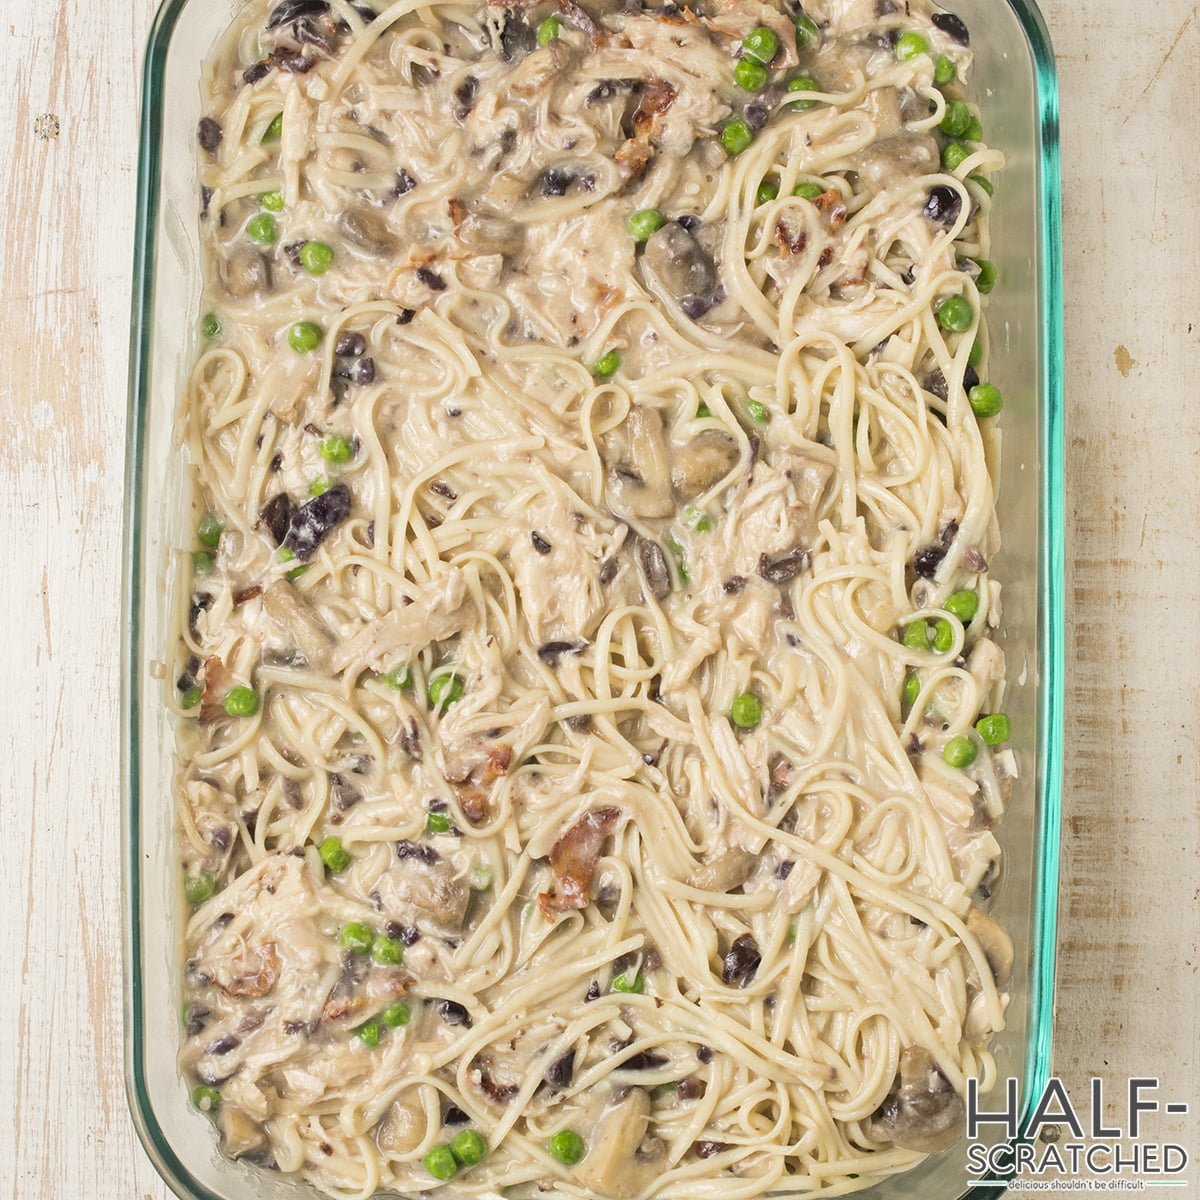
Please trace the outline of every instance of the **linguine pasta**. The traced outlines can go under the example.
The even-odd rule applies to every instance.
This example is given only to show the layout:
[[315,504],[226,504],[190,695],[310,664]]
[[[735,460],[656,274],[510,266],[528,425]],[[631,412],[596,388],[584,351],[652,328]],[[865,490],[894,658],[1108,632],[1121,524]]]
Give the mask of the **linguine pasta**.
[[1012,943],[986,912],[1000,872],[999,822],[1015,772],[1003,713],[993,476],[999,391],[985,383],[991,173],[1001,166],[962,87],[971,59],[965,26],[923,1],[812,0],[803,11],[754,0],[708,0],[694,8],[611,3],[513,6],[249,0],[206,63],[199,142],[207,316],[180,417],[197,496],[197,543],[180,556],[177,675],[179,841],[187,895],[184,1067],[228,1154],[307,1179],[332,1196],[418,1195],[700,1200],[847,1194],[909,1168],[960,1137],[966,1078],[993,1078],[989,1040],[1003,1025]]

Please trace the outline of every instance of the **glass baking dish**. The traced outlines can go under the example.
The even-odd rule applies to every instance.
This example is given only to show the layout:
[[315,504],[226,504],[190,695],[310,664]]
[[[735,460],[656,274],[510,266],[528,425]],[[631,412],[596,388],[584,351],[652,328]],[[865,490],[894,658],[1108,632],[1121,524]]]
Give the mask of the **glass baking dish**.
[[[195,151],[201,62],[238,7],[237,0],[165,0],[150,32],[144,75],[131,338],[125,548],[126,557],[123,710],[126,1084],[133,1119],[149,1157],[173,1191],[184,1200],[309,1200],[318,1194],[307,1185],[227,1161],[219,1155],[210,1122],[190,1107],[187,1085],[176,1068],[180,1005],[177,937],[181,921],[170,782],[173,737],[154,663],[165,651],[171,601],[168,564],[171,548],[185,543],[189,518],[187,466],[172,427],[195,344],[201,289]],[[999,513],[1005,542],[997,574],[1005,584],[1005,644],[1021,777],[1001,835],[1006,851],[1006,876],[995,913],[1013,934],[1018,949],[1007,1028],[994,1042],[1000,1075],[1020,1078],[1023,1114],[1029,1113],[1048,1074],[1052,1016],[1060,821],[1063,618],[1062,370],[1057,87],[1053,55],[1042,18],[1031,0],[953,0],[950,6],[969,23],[976,60],[973,93],[981,105],[990,143],[1004,150],[1009,164],[998,180],[993,219],[994,253],[1002,279],[989,305],[992,375],[1006,395]],[[874,1200],[980,1198],[1000,1195],[1003,1184],[967,1188],[964,1144],[860,1195]]]

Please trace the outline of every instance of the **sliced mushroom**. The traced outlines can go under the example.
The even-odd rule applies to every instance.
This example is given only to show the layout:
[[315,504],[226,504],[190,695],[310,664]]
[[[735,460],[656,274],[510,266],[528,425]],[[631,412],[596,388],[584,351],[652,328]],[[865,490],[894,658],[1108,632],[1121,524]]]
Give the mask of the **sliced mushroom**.
[[291,583],[280,579],[266,589],[262,596],[263,608],[273,627],[272,634],[267,644],[275,651],[292,652],[291,660],[298,660],[311,669],[323,669],[327,664],[335,639],[309,604]]
[[218,268],[222,284],[228,293],[236,299],[243,299],[252,295],[270,292],[273,287],[273,274],[270,261],[260,253],[247,247],[237,247],[227,257],[221,260]]
[[241,1109],[229,1104],[222,1104],[217,1113],[217,1124],[220,1132],[222,1151],[231,1158],[238,1158],[253,1154],[263,1149],[266,1143],[265,1133],[257,1123]]
[[452,932],[461,930],[470,898],[470,891],[466,880],[458,877],[452,863],[435,855],[408,854],[398,857],[398,861],[376,885],[382,907],[390,917],[399,920],[416,916],[424,919],[443,930]]
[[877,142],[861,151],[857,157],[856,164],[861,179],[870,191],[877,193],[904,180],[934,173],[938,168],[939,157],[937,144],[930,135],[919,133],[901,133]]
[[377,208],[360,207],[344,211],[338,219],[338,227],[349,243],[370,254],[383,256],[393,253],[396,247],[396,240],[389,228],[384,213]]
[[877,1132],[900,1147],[920,1153],[935,1153],[952,1145],[962,1137],[965,1112],[962,1100],[924,1046],[910,1046],[902,1052],[898,1075],[891,1092],[874,1116],[874,1124]]
[[607,1107],[597,1122],[591,1138],[589,1152],[574,1171],[575,1179],[590,1191],[613,1200],[626,1200],[639,1194],[658,1172],[657,1155],[641,1153],[645,1139],[651,1110],[650,1096],[643,1088],[632,1088],[623,1098]]
[[645,244],[643,261],[665,289],[679,300],[689,297],[710,297],[717,287],[717,275],[713,261],[694,236],[677,221],[667,223],[651,235]]
[[744,883],[749,877],[757,860],[756,856],[738,846],[732,846],[706,861],[693,871],[688,881],[690,886],[707,891],[724,893]]
[[645,587],[655,599],[662,600],[671,592],[671,578],[665,554],[661,546],[651,539],[639,537],[636,542],[635,553]]
[[1003,987],[1010,979],[1014,961],[1014,947],[1010,936],[995,920],[977,908],[971,908],[966,923],[968,931],[976,937],[987,960],[997,987]]
[[707,430],[695,438],[674,456],[671,472],[671,480],[676,498],[682,502],[689,502],[712,488],[735,468],[740,458],[737,445],[732,437],[717,430]]
[[673,510],[670,492],[667,449],[661,414],[654,408],[634,406],[615,436],[610,437],[609,445],[616,462],[609,475],[609,501],[613,510],[622,516],[648,518],[670,516]]
[[390,1155],[403,1155],[415,1150],[424,1139],[427,1129],[427,1119],[416,1088],[403,1093],[395,1099],[377,1128],[376,1140],[381,1150]]
[[511,258],[520,253],[523,247],[525,234],[524,227],[514,221],[501,217],[469,212],[462,221],[457,231],[459,239],[471,249],[481,254],[498,254]]

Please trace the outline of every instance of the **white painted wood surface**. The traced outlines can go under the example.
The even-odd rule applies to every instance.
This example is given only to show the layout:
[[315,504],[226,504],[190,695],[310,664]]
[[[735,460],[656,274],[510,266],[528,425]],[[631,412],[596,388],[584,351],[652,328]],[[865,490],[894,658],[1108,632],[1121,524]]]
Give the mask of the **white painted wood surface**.
[[[7,895],[0,912],[0,1200],[164,1200],[168,1194],[139,1148],[126,1113],[122,1079],[118,731],[118,650],[126,360],[140,63],[153,0],[0,0],[5,42],[0,98],[0,528],[4,531],[0,711],[0,852]],[[1197,1101],[1200,779],[1200,401],[1200,70],[1200,11],[1191,0],[1045,0],[1063,78],[1066,271],[1069,614],[1065,841],[1055,1066],[1075,1086],[1097,1073],[1115,1081],[1133,1072],[1160,1075],[1182,1097]],[[1194,1113],[1163,1124],[1200,1151]]]

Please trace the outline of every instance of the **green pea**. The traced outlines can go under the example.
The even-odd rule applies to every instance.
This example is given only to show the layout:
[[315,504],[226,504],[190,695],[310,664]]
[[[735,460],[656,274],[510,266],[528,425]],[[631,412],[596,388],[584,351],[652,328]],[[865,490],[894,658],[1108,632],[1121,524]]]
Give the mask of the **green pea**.
[[427,814],[426,827],[427,831],[432,834],[445,834],[450,832],[453,827],[451,819],[447,814],[440,812],[431,812]]
[[180,706],[185,710],[189,710],[197,706],[202,699],[203,689],[197,685],[183,692],[179,700]]
[[810,181],[797,184],[793,190],[793,195],[812,202],[816,201],[826,191],[822,184]]
[[906,675],[902,692],[902,701],[905,709],[911,709],[919,697],[921,690],[921,681],[917,671],[909,670]]
[[895,55],[898,61],[904,62],[929,52],[929,46],[927,41],[921,34],[914,32],[907,32],[898,38],[895,45]]
[[215,558],[209,551],[197,551],[192,554],[192,562],[193,572],[198,575],[207,575],[215,568]]
[[665,540],[668,548],[676,562],[681,582],[687,585],[691,580],[691,576],[687,565],[686,554],[683,546],[674,536],[668,535]]
[[1003,407],[1003,397],[999,388],[989,383],[982,383],[971,388],[968,394],[969,403],[976,416],[982,419],[994,417],[999,414]]
[[352,922],[344,926],[339,935],[340,946],[357,954],[366,954],[372,949],[376,936],[375,930],[362,922]]
[[740,118],[734,118],[724,123],[720,131],[720,140],[724,149],[731,157],[735,157],[745,151],[752,143],[754,139],[753,131],[747,122]]
[[340,465],[349,462],[354,453],[353,447],[350,441],[339,433],[326,438],[320,443],[319,450],[321,458],[330,463]]
[[[735,83],[744,90],[750,92],[756,92],[761,90],[765,87],[768,77],[767,69],[761,64],[750,58],[740,58],[735,62],[732,73]],[[729,153],[738,153],[733,150]]]
[[279,140],[282,134],[283,122],[283,113],[279,112],[272,120],[267,127],[262,138],[263,142],[271,142]]
[[621,355],[615,350],[610,350],[593,364],[593,372],[597,377],[605,379],[613,377],[621,366]]
[[409,690],[413,684],[413,678],[409,666],[395,667],[381,678],[389,686],[397,690]]
[[730,712],[730,717],[734,725],[739,728],[748,730],[757,727],[762,718],[762,703],[758,696],[750,692],[744,692],[737,696],[733,701]]
[[289,345],[296,353],[307,353],[315,350],[323,338],[323,329],[314,322],[302,321],[294,324],[289,328],[287,337]]
[[970,180],[979,186],[981,190],[990,197],[994,195],[994,186],[989,179],[981,175],[971,175]]
[[202,544],[210,548],[215,548],[219,543],[221,535],[224,530],[224,522],[216,515],[208,511],[201,518],[197,527],[197,537]]
[[196,875],[186,877],[184,883],[185,896],[190,904],[199,905],[209,899],[216,892],[216,879],[214,875],[208,872],[201,872]]
[[976,287],[981,294],[990,294],[994,288],[997,281],[998,273],[996,266],[991,260],[980,259],[976,261],[980,272],[976,279]]
[[978,747],[973,740],[965,736],[956,736],[947,743],[943,751],[944,762],[957,769],[964,769],[970,766],[976,759],[978,752]]
[[326,477],[317,477],[309,485],[309,495],[315,497],[322,495],[329,490],[332,485],[332,481]]
[[254,242],[265,245],[273,244],[277,238],[277,228],[275,218],[269,213],[260,213],[251,219],[246,226],[247,236]]
[[944,618],[939,618],[934,622],[933,629],[934,629],[932,643],[933,649],[939,653],[945,653],[951,650],[954,644],[955,636],[954,626]]
[[932,635],[927,621],[919,620],[911,623],[904,628],[902,640],[903,644],[910,649],[928,650],[932,642]]
[[779,194],[779,184],[777,180],[769,178],[761,181],[757,189],[756,198],[757,204],[761,205],[769,202],[777,198]]
[[222,325],[219,319],[215,314],[210,312],[203,317],[201,323],[201,332],[203,337],[207,339],[211,339],[219,335],[222,331]]
[[981,341],[977,338],[973,343],[970,351],[968,355],[968,365],[978,368],[983,358],[983,346]]
[[776,56],[779,50],[779,38],[773,30],[765,26],[757,26],[742,39],[742,50],[745,55],[763,64],[769,64]]
[[942,151],[942,165],[947,172],[954,172],[972,153],[969,148],[962,141],[951,141]]
[[281,546],[277,553],[277,557],[280,562],[284,562],[293,561],[296,556],[294,550],[287,546]]
[[964,101],[958,100],[952,100],[947,104],[939,129],[950,138],[961,138],[969,127],[972,117],[970,109]]
[[481,1163],[487,1152],[487,1143],[481,1134],[473,1130],[467,1129],[456,1135],[451,1144],[451,1149],[454,1156],[463,1166],[469,1167]]
[[260,699],[258,693],[252,688],[241,684],[230,689],[225,698],[224,705],[225,710],[228,715],[238,717],[245,717],[252,716],[258,712],[260,705]]
[[936,312],[937,321],[943,330],[961,333],[969,329],[974,319],[974,311],[971,304],[965,299],[961,297],[950,297],[943,300],[938,306]]
[[425,1167],[429,1174],[438,1180],[447,1181],[453,1178],[458,1172],[458,1163],[450,1147],[446,1145],[432,1147],[425,1155],[423,1161]]
[[406,1026],[411,1021],[411,1007],[403,1001],[397,1001],[386,1008],[382,1013],[380,1018],[384,1025],[390,1028],[398,1028]]
[[964,140],[977,143],[983,141],[983,131],[981,123],[977,116],[972,116],[967,128],[961,136]]
[[285,204],[283,194],[277,190],[273,190],[262,194],[260,197],[260,203],[263,208],[271,212],[279,212],[283,211]]
[[628,220],[628,229],[637,242],[644,242],[657,230],[661,228],[666,222],[665,217],[658,209],[643,209],[632,214]]
[[428,689],[428,700],[431,707],[436,710],[443,710],[461,699],[465,692],[465,683],[458,675],[451,674],[436,677],[429,682]]
[[[793,77],[787,84],[787,92],[819,92],[821,88],[817,81],[813,76],[805,74]],[[790,107],[796,111],[805,111],[816,106],[818,101],[810,98],[796,100],[790,103]]]
[[326,868],[334,873],[338,873],[346,869],[351,863],[351,856],[345,849],[339,837],[329,836],[322,841],[318,848],[318,854]]
[[619,974],[612,979],[611,984],[612,991],[625,994],[644,994],[644,979],[640,971],[632,975],[627,971]]
[[760,424],[765,424],[769,423],[771,416],[770,411],[760,401],[754,400],[749,400],[747,407],[748,413],[753,421]]
[[971,622],[979,610],[979,595],[973,590],[961,590],[953,593],[947,598],[943,607],[965,625]]
[[379,1045],[382,1037],[383,1028],[379,1020],[372,1018],[355,1029],[355,1034],[366,1046],[375,1047]]
[[944,55],[939,55],[935,61],[934,80],[936,86],[943,87],[950,83],[956,76],[956,66],[952,59]]
[[[380,935],[375,942],[372,948],[372,956],[375,962],[385,966],[398,965],[403,961],[403,945],[399,940]],[[391,1027],[408,1022],[407,1014],[403,1021],[389,1021],[389,1014],[393,1009],[387,1009],[382,1015],[385,1024]]]
[[1012,736],[1011,720],[1006,713],[997,713],[983,717],[977,721],[975,728],[981,739],[989,746],[996,746],[1010,740]]
[[552,41],[561,37],[562,25],[558,17],[554,16],[548,16],[537,26],[536,37],[538,46],[544,48]]
[[191,1099],[194,1106],[199,1110],[206,1113],[214,1113],[219,1109],[222,1097],[220,1093],[216,1088],[206,1085],[198,1085],[191,1091]]
[[305,271],[314,276],[322,276],[332,264],[334,259],[334,251],[328,244],[318,241],[306,241],[301,247],[299,253],[300,262]]
[[801,11],[795,15],[794,21],[796,33],[796,45],[798,51],[803,51],[818,41],[820,37],[820,30],[814,21]]
[[587,1150],[587,1145],[583,1137],[574,1130],[566,1129],[556,1132],[547,1142],[547,1148],[550,1154],[559,1161],[567,1165],[573,1165],[581,1161]]

